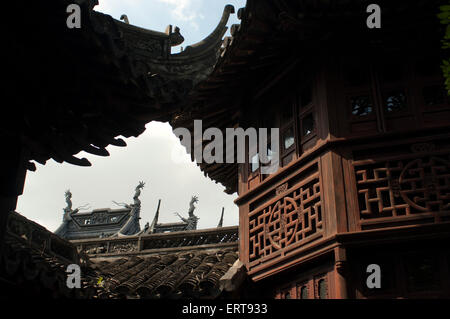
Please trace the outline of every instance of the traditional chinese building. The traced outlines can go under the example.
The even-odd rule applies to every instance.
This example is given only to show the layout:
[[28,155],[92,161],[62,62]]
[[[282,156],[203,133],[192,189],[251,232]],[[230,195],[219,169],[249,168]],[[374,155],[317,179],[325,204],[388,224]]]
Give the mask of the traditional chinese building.
[[[178,214],[184,222],[178,223],[158,223],[160,211],[160,200],[152,224],[146,226],[143,230],[136,233],[127,235],[120,230],[110,235],[103,234],[94,238],[89,238],[91,233],[90,229],[81,229],[78,238],[70,240],[80,254],[87,257],[89,264],[89,271],[97,274],[103,280],[102,287],[107,293],[102,291],[101,295],[110,298],[169,298],[173,299],[186,298],[228,298],[239,293],[242,282],[246,279],[243,265],[238,259],[238,227],[222,227],[223,213],[217,228],[197,230],[197,222],[199,218],[194,214],[195,204],[198,200],[197,196],[193,196],[190,202],[187,219]],[[135,202],[133,208],[141,206],[136,204],[138,196],[134,195]],[[81,234],[82,230],[88,234]]]
[[[186,107],[170,121],[173,126],[191,128],[193,139],[190,145],[205,145],[211,142],[196,140],[193,128],[195,119],[202,119],[203,130],[216,126],[225,134],[226,128],[280,128],[280,148],[269,150],[280,155],[279,169],[271,175],[262,175],[261,145],[246,145],[246,164],[208,164],[193,155],[206,175],[227,187],[227,193],[237,192],[240,215],[240,258],[253,282],[261,286],[260,295],[276,298],[381,298],[450,297],[450,251],[447,244],[450,237],[450,104],[439,65],[444,57],[440,47],[444,31],[436,16],[443,1],[380,1],[382,28],[370,30],[366,25],[368,1],[326,1],[308,0],[286,1],[248,0],[246,7],[237,11],[242,23],[231,27],[232,38],[224,40],[225,48],[211,75],[193,90]],[[372,289],[366,285],[368,265],[379,264],[381,271],[381,288]]]
[[[125,146],[116,136],[136,136],[143,132],[145,123],[154,120],[170,121],[172,126],[193,129],[194,120],[202,119],[203,128],[270,127],[280,128],[280,148],[270,150],[280,155],[279,169],[271,175],[261,174],[260,146],[246,144],[247,163],[207,164],[197,159],[206,175],[225,186],[228,193],[237,192],[240,215],[238,255],[223,250],[223,228],[210,231],[210,244],[202,242],[206,235],[194,231],[153,234],[128,238],[90,239],[74,243],[103,269],[110,288],[107,295],[180,296],[179,292],[205,292],[198,281],[192,290],[180,287],[193,265],[209,267],[224,261],[229,266],[239,256],[251,281],[253,297],[292,298],[385,298],[448,297],[450,293],[450,252],[447,243],[450,238],[450,107],[439,66],[443,58],[440,47],[443,31],[436,16],[441,0],[378,1],[381,11],[382,29],[368,29],[366,23],[368,1],[344,0],[340,1],[300,0],[290,1],[250,0],[237,13],[242,23],[231,27],[231,36],[222,41],[226,22],[233,9],[228,5],[218,28],[203,41],[173,55],[169,48],[182,40],[178,30],[169,27],[166,33],[143,30],[92,10],[95,1],[81,1],[85,26],[78,31],[64,28],[68,0],[35,4],[15,4],[14,12],[24,12],[23,21],[33,21],[34,16],[42,13],[44,23],[34,26],[22,24],[7,34],[15,75],[12,79],[12,116],[2,118],[1,134],[8,156],[1,159],[2,188],[0,194],[2,239],[6,229],[7,213],[13,210],[23,186],[26,169],[34,169],[31,159],[43,163],[50,158],[79,165],[89,165],[88,161],[72,156],[82,150],[102,156],[108,155],[105,146],[110,145]],[[382,287],[371,290],[366,284],[368,265],[380,265]],[[159,277],[170,278],[169,284],[151,280],[169,261],[175,264]],[[191,255],[178,254],[194,248],[206,251],[200,262]],[[210,263],[206,252],[210,247],[219,257]],[[158,253],[167,248],[163,253],[176,252],[178,257],[163,257]],[[16,239],[32,240],[19,230]],[[28,94],[22,94],[25,82]]]
[[[79,298],[87,299],[96,298],[150,298],[154,299],[163,298],[179,299],[194,298],[229,298],[237,294],[246,277],[243,265],[238,259],[238,227],[227,227],[201,230],[172,232],[161,234],[143,234],[121,237],[81,239],[68,241],[50,232],[43,227],[29,220],[17,213],[11,213],[8,219],[2,257],[0,261],[0,297]],[[67,285],[67,267],[72,264],[80,265],[80,287],[71,289]]]
[[4,74],[9,79],[6,99],[11,101],[9,112],[0,118],[0,136],[4,141],[4,150],[9,156],[0,158],[0,239],[4,235],[8,213],[15,210],[17,198],[22,192],[27,170],[36,170],[33,160],[44,165],[48,159],[83,166],[91,166],[87,159],[73,156],[81,151],[101,156],[109,156],[106,146],[111,145],[123,147],[127,144],[117,136],[138,137],[145,129],[145,125],[152,120],[167,121],[194,86],[208,76],[217,60],[228,18],[233,10],[233,6],[227,6],[217,27],[209,36],[200,42],[186,47],[179,53],[173,54],[170,48],[183,42],[179,28],[170,26],[163,32],[144,29],[123,22],[94,10],[97,0],[75,0],[81,9],[81,28],[67,28],[67,7],[75,2],[70,0],[58,0],[44,3],[27,3],[20,1],[9,3],[5,11],[20,12],[20,21],[8,21],[15,29],[6,35],[7,53],[11,73]]
[[[160,200],[152,225],[140,230],[139,215],[141,205],[139,198],[144,183],[140,182],[136,189],[133,204],[121,204],[126,208],[122,210],[95,210],[91,212],[80,213],[78,208],[73,210],[70,191],[65,192],[67,205],[62,225],[53,233],[15,212],[9,215],[2,257],[0,261],[0,297],[25,296],[45,298],[149,298],[153,299],[164,298],[178,299],[195,298],[228,298],[238,295],[242,284],[246,277],[243,265],[238,259],[238,227],[222,227],[223,212],[217,228],[197,230],[198,217],[194,215],[195,205],[199,198],[193,195],[189,209],[189,217],[185,222],[164,224],[158,223]],[[67,267],[74,264],[80,266],[80,287],[71,288],[66,284],[68,280]]]
[[66,200],[67,206],[64,210],[63,222],[55,232],[59,236],[69,240],[78,239],[133,235],[140,232],[140,215],[141,203],[139,199],[140,192],[145,183],[141,182],[136,188],[133,204],[119,204],[125,208],[116,210],[106,209],[97,209],[90,212],[79,212],[79,208],[73,210],[72,207],[71,197],[72,195],[70,191],[66,191]]
[[[187,219],[178,214],[183,223],[158,223],[161,200],[159,202],[152,224],[147,223],[144,229],[140,230],[139,219],[141,204],[139,197],[145,184],[141,181],[134,191],[133,204],[117,203],[125,208],[119,210],[99,209],[83,213],[79,212],[80,208],[72,209],[71,192],[66,190],[66,206],[62,225],[53,234],[41,226],[16,213],[10,215],[7,225],[7,234],[4,254],[0,264],[0,281],[1,285],[0,296],[5,297],[6,290],[10,296],[20,295],[22,290],[30,290],[24,295],[59,298],[169,298],[173,299],[200,298],[227,298],[238,295],[242,284],[246,277],[243,265],[238,259],[238,227],[222,227],[224,210],[217,228],[197,230],[198,217],[194,213],[197,196],[193,196],[190,202]],[[82,287],[70,289],[66,284],[67,278],[66,269],[69,264],[81,265]]]
[[[114,202],[116,204],[125,208],[122,209],[97,209],[90,211],[80,212],[86,205],[72,210],[72,195],[69,189],[65,192],[67,206],[64,209],[63,221],[54,234],[68,240],[76,240],[92,238],[104,238],[123,237],[135,235],[197,230],[197,225],[199,217],[194,214],[195,207],[194,204],[198,202],[198,197],[193,195],[189,205],[188,218],[184,218],[180,213],[175,213],[183,222],[159,223],[160,209],[161,200],[159,200],[157,209],[151,225],[147,222],[143,230],[141,230],[140,223],[141,202],[139,198],[141,191],[145,185],[143,181],[135,189],[135,193],[133,199],[133,204],[120,203]],[[222,227],[223,222],[224,208],[222,208],[222,212],[217,228]]]
[[[118,20],[94,10],[97,0],[78,0],[81,10],[81,28],[67,28],[67,7],[75,1],[60,0],[50,2],[36,3],[15,2],[7,5],[8,12],[20,12],[20,21],[9,21],[16,28],[6,35],[11,74],[6,74],[9,85],[6,98],[11,101],[9,113],[0,119],[0,135],[4,141],[4,150],[10,156],[0,158],[0,290],[3,296],[22,296],[25,290],[32,296],[78,296],[65,287],[65,268],[70,263],[83,264],[85,253],[63,238],[96,237],[106,233],[116,239],[125,236],[137,239],[129,243],[112,244],[110,249],[116,253],[129,246],[133,250],[137,241],[143,244],[141,238],[154,235],[141,233],[149,229],[139,230],[138,215],[135,203],[120,210],[92,211],[84,215],[68,204],[58,236],[14,212],[18,197],[22,192],[27,170],[36,170],[33,160],[44,165],[48,159],[83,166],[91,166],[87,159],[73,156],[81,151],[101,156],[108,156],[107,145],[123,147],[127,144],[117,136],[139,136],[151,120],[167,121],[194,86],[208,76],[217,60],[229,15],[234,11],[233,6],[227,6],[217,27],[208,37],[196,44],[186,46],[182,52],[174,54],[170,49],[184,41],[178,27],[167,26],[166,33],[143,29]],[[144,250],[153,249],[153,255],[144,264],[154,273],[146,273],[147,281],[154,277],[171,280],[172,293],[179,297],[178,285],[189,273],[185,271],[175,280],[169,271],[201,268],[200,276],[211,283],[200,289],[197,277],[189,279],[189,290],[196,295],[216,296],[220,277],[226,274],[237,258],[237,227],[210,234],[197,233],[193,236],[161,234],[164,239],[137,247],[139,262],[134,260],[127,263],[110,261],[113,271],[103,275],[107,283],[109,277],[116,282],[131,278],[113,277],[127,269],[134,269],[137,275],[141,274],[140,268],[133,268],[149,255]],[[86,264],[88,276],[84,282],[81,297],[112,297],[119,296],[106,284],[107,293],[96,283],[100,273]],[[170,242],[176,246],[161,255],[157,252]],[[156,296],[169,293],[165,290],[156,294],[147,286],[147,295]],[[181,226],[196,225],[190,215]],[[155,290],[165,282],[153,282]],[[177,241],[171,240],[166,236],[175,236]],[[181,266],[191,260],[188,268]],[[207,253],[197,251],[198,246]]]
[[70,242],[76,246],[78,251],[88,255],[93,270],[104,279],[104,288],[116,297],[137,298],[224,298],[232,296],[238,291],[245,277],[244,265],[238,261],[238,226],[229,227],[149,234],[142,234],[138,236],[128,236],[124,238],[113,238],[74,240]]

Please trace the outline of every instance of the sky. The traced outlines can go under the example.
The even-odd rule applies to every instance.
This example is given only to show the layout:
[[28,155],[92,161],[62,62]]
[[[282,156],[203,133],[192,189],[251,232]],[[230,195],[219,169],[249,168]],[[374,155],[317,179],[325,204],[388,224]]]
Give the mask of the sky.
[[[231,16],[229,21],[228,26],[240,22],[237,18],[237,10],[245,6],[246,0],[99,0],[99,4],[95,10],[111,15],[114,19],[119,19],[122,14],[126,14],[130,24],[157,31],[164,32],[166,28],[169,24],[179,27],[181,34],[185,37],[185,42],[179,46],[185,47],[200,41],[210,34],[218,24],[222,15],[224,7],[228,4],[233,5],[236,13]],[[172,52],[176,53],[180,51],[179,47],[175,47]]]
[[[146,131],[138,137],[124,138],[128,147],[107,146],[110,157],[101,157],[81,152],[76,157],[85,157],[92,163],[92,167],[80,167],[65,163],[60,164],[52,160],[47,161],[46,166],[36,163],[37,171],[27,173],[23,195],[19,197],[16,211],[54,232],[62,222],[63,210],[66,204],[64,194],[67,189],[71,189],[73,208],[88,204],[90,209],[111,208],[119,208],[111,201],[133,203],[134,190],[140,180],[146,183],[140,197],[141,203],[141,227],[153,220],[159,199],[161,199],[159,222],[176,222],[181,221],[173,213],[177,212],[186,217],[191,196],[197,195],[199,199],[194,213],[199,217],[198,229],[217,227],[222,208],[225,207],[224,226],[238,225],[238,209],[234,202],[238,194],[230,195],[224,194],[224,187],[205,177],[196,164],[192,162],[177,138],[173,134],[169,123],[151,122],[146,125]],[[225,4],[233,4],[236,11],[245,5],[245,0],[100,0],[95,10],[108,14],[117,20],[123,14],[127,14],[130,24],[144,28],[164,32],[167,25],[178,26],[185,39],[183,47],[196,43],[209,35],[219,23]],[[230,19],[229,24],[239,23],[235,13]],[[181,49],[174,47],[171,52],[176,53]]]

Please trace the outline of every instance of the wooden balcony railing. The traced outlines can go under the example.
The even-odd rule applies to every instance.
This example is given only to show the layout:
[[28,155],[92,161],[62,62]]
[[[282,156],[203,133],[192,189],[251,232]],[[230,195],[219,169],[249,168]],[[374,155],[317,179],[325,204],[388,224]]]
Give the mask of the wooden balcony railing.
[[322,151],[312,158],[301,158],[286,169],[282,169],[264,183],[245,193],[236,201],[240,208],[241,238],[240,249],[241,255],[251,275],[261,278],[308,258],[321,250],[330,250],[338,244],[337,235],[345,233],[354,234],[371,230],[383,230],[450,222],[450,151],[447,137],[437,138],[430,136],[428,142],[413,143],[409,140],[387,141],[382,151],[375,145],[360,144],[358,149],[353,145],[343,144]]
[[[395,158],[371,160],[360,160],[352,163],[355,179],[359,212],[358,221],[361,230],[412,224],[437,223],[450,220],[450,154],[446,152],[439,152],[432,154],[407,154]],[[422,144],[422,150],[430,148],[426,144]]]
[[320,160],[314,160],[279,181],[267,191],[250,198],[244,207],[248,208],[245,224],[248,228],[248,235],[245,243],[240,244],[248,250],[247,259],[249,271],[262,268],[274,260],[292,253],[306,245],[323,237],[325,228],[322,208],[323,202],[322,187],[320,173]]

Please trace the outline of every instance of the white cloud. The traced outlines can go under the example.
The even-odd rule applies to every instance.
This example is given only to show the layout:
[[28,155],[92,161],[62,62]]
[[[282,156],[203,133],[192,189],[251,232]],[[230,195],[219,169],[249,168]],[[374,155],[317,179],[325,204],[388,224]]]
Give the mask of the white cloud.
[[113,0],[99,0],[99,4],[95,7],[95,10],[102,12],[109,12],[122,8],[129,8],[137,6],[141,6],[145,3],[144,2],[143,0],[119,0],[121,1]]
[[192,27],[197,30],[199,29],[198,23],[196,23],[196,20],[204,18],[203,14],[199,14],[202,3],[202,0],[158,0],[158,1],[166,4],[172,6],[171,15],[180,21],[189,22]]

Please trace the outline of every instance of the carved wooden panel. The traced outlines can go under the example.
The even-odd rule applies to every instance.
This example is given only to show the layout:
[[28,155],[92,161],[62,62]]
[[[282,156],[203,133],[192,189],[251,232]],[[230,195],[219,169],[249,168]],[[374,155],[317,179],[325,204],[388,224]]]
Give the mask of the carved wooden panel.
[[441,155],[411,156],[396,160],[380,161],[374,161],[370,163],[354,164],[360,214],[362,220],[391,217],[416,215],[422,213],[443,213],[434,215],[437,222],[443,214],[450,213],[450,154]]
[[138,242],[136,241],[122,241],[120,242],[114,242],[110,243],[109,252],[112,253],[118,253],[129,252],[133,252],[138,250]]
[[77,240],[77,246],[79,251],[83,251],[87,254],[129,253],[149,250],[179,248],[183,247],[211,245],[231,244],[235,243],[239,240],[237,227],[224,227],[208,231],[200,231],[180,233],[153,234],[140,237],[143,245],[139,245],[139,236],[133,236],[127,239],[99,239],[95,241],[89,239],[85,242],[82,240]]
[[288,190],[288,185],[289,184],[285,183],[281,185],[276,188],[276,195],[278,195],[282,194]]
[[312,169],[308,171],[308,175],[304,176],[300,173],[295,176],[297,183],[291,186],[290,180],[287,184],[291,187],[273,199],[260,206],[249,213],[249,257],[250,267],[258,264],[272,258],[276,257],[302,245],[312,236],[321,233],[323,229],[320,178],[317,163]]
[[72,216],[72,219],[76,222],[78,226],[83,227],[90,227],[94,225],[118,225],[124,222],[130,213],[130,209],[122,209],[118,211],[93,211],[92,213]]
[[79,249],[79,251],[83,251],[87,254],[97,254],[106,253],[107,251],[107,246],[104,242],[104,244],[98,244],[88,245],[84,247]]

